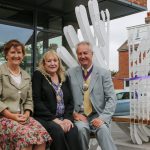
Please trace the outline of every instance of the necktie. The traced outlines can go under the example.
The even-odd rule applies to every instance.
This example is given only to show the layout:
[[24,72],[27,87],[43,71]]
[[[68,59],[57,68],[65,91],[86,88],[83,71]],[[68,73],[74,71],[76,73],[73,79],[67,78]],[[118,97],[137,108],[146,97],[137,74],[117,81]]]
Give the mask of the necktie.
[[[92,105],[90,99],[90,92],[88,87],[87,90],[84,91],[84,98],[83,96],[84,100],[83,102],[84,108],[84,114],[88,116],[91,112],[92,114]],[[84,81],[84,85],[85,83],[89,88],[90,81],[90,77],[88,77],[88,79]],[[84,74],[86,77],[87,74],[87,70],[84,70]]]
[[88,69],[84,69],[84,76],[87,76],[88,71],[86,70]]

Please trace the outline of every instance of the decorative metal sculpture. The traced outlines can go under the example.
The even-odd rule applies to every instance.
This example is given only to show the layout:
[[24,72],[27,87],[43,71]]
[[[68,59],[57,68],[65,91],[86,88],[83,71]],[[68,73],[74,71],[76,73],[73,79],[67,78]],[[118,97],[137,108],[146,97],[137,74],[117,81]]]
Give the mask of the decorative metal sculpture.
[[[99,8],[97,0],[89,0],[88,2],[88,6],[90,17],[91,18],[94,31],[94,33],[92,33],[89,23],[85,6],[81,5],[80,6],[76,6],[75,11],[76,17],[84,40],[89,41],[92,45],[94,53],[93,61],[100,65],[102,67],[108,69],[109,63],[109,27],[110,15],[108,9],[107,9],[104,11],[99,12]],[[68,67],[71,67],[77,65],[76,60],[76,46],[79,41],[77,34],[73,26],[69,25],[64,27],[64,34],[66,38],[71,50],[72,50],[73,58],[69,53],[63,46],[58,48],[57,51],[57,52],[62,59]],[[73,61],[73,66],[72,63],[67,63],[70,62]],[[101,15],[101,19],[100,17]]]
[[[133,143],[137,144],[141,144],[144,142],[149,142],[150,133],[150,129],[148,128],[146,124],[143,124],[144,120],[149,120],[150,118],[150,78],[149,74],[150,62],[150,36],[149,38],[150,32],[150,25],[144,25],[146,26],[136,27],[132,27],[129,31],[128,45],[129,47],[129,64],[130,84],[130,91],[131,95],[130,110],[130,117],[133,118],[134,122],[131,121],[130,126],[130,133]],[[135,123],[135,120],[139,120],[137,121]]]

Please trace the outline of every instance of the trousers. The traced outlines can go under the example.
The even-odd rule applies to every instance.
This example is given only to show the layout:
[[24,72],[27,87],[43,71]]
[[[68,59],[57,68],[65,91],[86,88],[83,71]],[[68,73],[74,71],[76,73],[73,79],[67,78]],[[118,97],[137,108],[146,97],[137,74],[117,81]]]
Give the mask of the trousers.
[[[102,126],[96,129],[94,133],[96,137],[98,143],[102,150],[117,150],[116,146],[115,145],[111,136],[110,130],[108,126],[105,124],[102,125]],[[79,138],[82,144],[81,143],[82,149],[83,150],[87,150],[89,149],[89,145],[90,135],[91,130],[88,121],[87,123],[80,121],[76,121],[75,123],[78,129],[79,133]]]
[[47,121],[37,118],[36,118],[45,128],[51,136],[52,138],[52,143],[50,145],[50,150],[82,150],[81,147],[81,143],[80,145],[78,130],[76,126],[72,127],[69,132],[65,133],[64,132],[60,126],[61,125],[59,125],[52,121]]

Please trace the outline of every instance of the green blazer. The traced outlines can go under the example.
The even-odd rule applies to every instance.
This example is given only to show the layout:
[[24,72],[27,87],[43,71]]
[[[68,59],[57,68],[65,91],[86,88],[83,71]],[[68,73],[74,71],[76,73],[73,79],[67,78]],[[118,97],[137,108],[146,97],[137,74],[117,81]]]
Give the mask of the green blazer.
[[10,112],[14,113],[17,112],[18,107],[20,107],[21,113],[25,113],[23,112],[28,109],[29,110],[32,112],[33,112],[33,104],[32,97],[31,80],[30,76],[28,73],[21,69],[21,73],[22,79],[21,83],[18,87],[17,85],[11,77],[8,69],[6,63],[1,65],[0,66],[0,113],[5,109],[7,108]]

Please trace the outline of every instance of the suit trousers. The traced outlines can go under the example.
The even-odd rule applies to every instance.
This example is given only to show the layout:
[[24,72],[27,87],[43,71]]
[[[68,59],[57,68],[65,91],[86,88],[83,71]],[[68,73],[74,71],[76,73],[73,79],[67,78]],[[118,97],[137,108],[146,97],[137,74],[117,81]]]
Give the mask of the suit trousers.
[[[116,146],[115,145],[111,136],[111,134],[109,128],[106,124],[103,124],[103,125],[94,131],[91,132],[94,132],[99,145],[100,146],[102,150],[117,150]],[[89,149],[89,145],[90,135],[91,130],[88,121],[87,123],[80,121],[76,121],[75,123],[78,128],[79,134],[79,138],[82,144],[82,150],[87,150]]]
[[81,143],[80,145],[79,139],[78,130],[76,126],[72,127],[69,132],[65,133],[64,133],[63,129],[59,125],[52,121],[45,121],[41,119],[37,118],[36,118],[45,128],[51,136],[52,138],[52,143],[50,145],[50,150],[82,150],[81,147]]

